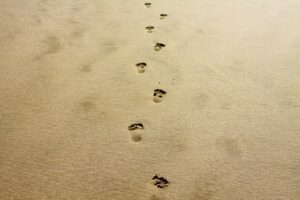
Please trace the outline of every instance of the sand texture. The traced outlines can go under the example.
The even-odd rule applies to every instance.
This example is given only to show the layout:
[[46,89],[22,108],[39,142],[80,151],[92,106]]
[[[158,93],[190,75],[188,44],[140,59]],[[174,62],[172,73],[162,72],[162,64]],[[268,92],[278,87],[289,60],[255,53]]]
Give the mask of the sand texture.
[[300,0],[227,0],[223,1],[205,0],[60,0],[0,0],[0,200],[300,200]]

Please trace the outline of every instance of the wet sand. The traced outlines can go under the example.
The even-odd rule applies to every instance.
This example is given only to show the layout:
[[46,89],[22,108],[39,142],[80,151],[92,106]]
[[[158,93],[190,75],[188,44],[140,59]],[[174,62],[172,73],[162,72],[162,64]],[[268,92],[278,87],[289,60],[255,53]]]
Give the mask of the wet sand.
[[275,1],[266,0],[256,1],[208,1],[150,0],[151,5],[139,0],[102,0],[96,1],[68,0],[62,1],[34,0],[21,2],[16,0],[1,0],[0,8],[0,200],[7,200],[128,200],[300,200],[300,4],[298,0]]

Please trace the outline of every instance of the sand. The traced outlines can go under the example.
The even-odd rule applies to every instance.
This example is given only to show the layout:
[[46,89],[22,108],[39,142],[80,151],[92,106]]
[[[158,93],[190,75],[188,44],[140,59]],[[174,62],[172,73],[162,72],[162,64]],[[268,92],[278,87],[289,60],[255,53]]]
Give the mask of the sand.
[[[145,6],[142,0],[94,0],[90,1],[76,0],[32,0],[28,1],[0,0],[0,200],[224,200],[300,200],[300,2],[296,0],[275,1],[269,0],[220,1],[172,0],[148,0],[153,4]],[[152,179],[156,174],[168,180],[168,184],[162,183],[159,188]],[[166,45],[155,51],[156,42]],[[156,88],[165,92],[153,96]],[[134,123],[144,125],[129,128]],[[162,20],[159,14],[167,14]]]

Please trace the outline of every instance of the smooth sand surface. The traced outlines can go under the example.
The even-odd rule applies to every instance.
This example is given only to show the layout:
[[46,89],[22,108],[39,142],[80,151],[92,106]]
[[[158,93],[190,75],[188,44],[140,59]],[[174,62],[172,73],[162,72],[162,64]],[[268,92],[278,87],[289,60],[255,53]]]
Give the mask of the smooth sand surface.
[[[27,0],[0,0],[0,200],[300,200],[300,0],[219,1],[205,0],[150,0],[152,4],[148,9],[141,0]],[[157,174],[170,182],[167,187],[157,188],[151,178]],[[153,93],[156,88],[166,92],[159,103],[153,101]],[[143,73],[139,73],[136,64],[144,61],[147,65]],[[128,126],[140,122],[143,126],[129,131]],[[154,50],[156,42],[167,45],[159,51]],[[152,33],[146,31],[145,26],[153,26]],[[161,12],[169,15],[160,20]]]

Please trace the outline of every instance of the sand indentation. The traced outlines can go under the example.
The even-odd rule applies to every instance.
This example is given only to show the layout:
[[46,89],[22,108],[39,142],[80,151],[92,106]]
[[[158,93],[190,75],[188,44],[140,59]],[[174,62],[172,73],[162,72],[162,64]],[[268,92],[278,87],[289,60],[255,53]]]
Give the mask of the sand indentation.
[[144,3],[144,5],[148,8],[150,8],[152,4],[148,2]]
[[152,33],[154,29],[154,26],[148,26],[144,28],[146,29],[148,33]]
[[133,131],[131,130],[142,129],[140,130],[144,129],[144,127],[142,123],[135,123],[137,124],[133,124],[128,127],[128,130]]
[[153,184],[154,185],[158,188],[162,189],[168,187],[170,183],[169,182],[166,178],[162,177],[159,177],[157,174],[152,178]]
[[136,142],[140,142],[142,139],[141,130],[145,129],[144,128],[144,125],[141,123],[137,123],[133,124],[132,123],[129,127],[128,125],[128,130],[130,131],[130,135],[131,141]]
[[140,62],[142,63],[137,63],[136,66],[138,72],[141,73],[145,72],[147,65],[145,62]]
[[157,51],[159,51],[166,46],[165,44],[161,43],[156,43],[155,47],[154,45],[154,50]]
[[164,13],[160,14],[160,19],[165,19],[168,15]]
[[168,93],[167,92],[161,89],[155,89],[154,91],[153,98],[153,102],[158,103],[162,101],[164,96]]

